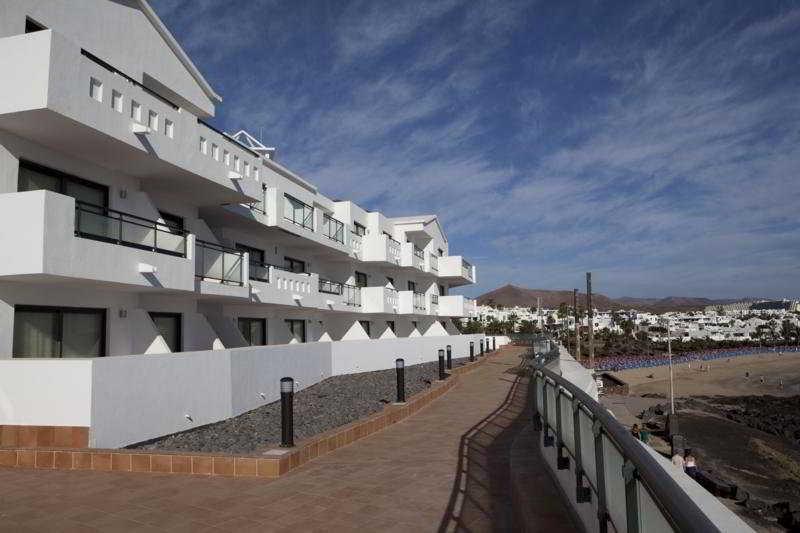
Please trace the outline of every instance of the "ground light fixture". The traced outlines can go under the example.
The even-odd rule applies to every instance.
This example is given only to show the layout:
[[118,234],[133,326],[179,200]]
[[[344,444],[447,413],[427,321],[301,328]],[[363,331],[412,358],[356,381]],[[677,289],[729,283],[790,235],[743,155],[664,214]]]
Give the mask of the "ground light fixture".
[[446,365],[448,370],[452,370],[452,346],[447,344],[446,349]]
[[469,344],[469,352],[470,362],[474,362],[475,360],[475,350],[474,341],[470,341]]
[[484,355],[484,340],[482,339],[481,338],[479,342],[480,344],[480,351],[479,355],[482,356]]
[[445,353],[443,349],[438,349],[438,358],[439,380],[443,381],[446,379],[445,368]]
[[293,415],[293,406],[294,380],[290,377],[285,377],[280,380],[281,406],[281,447],[290,448],[294,446]]
[[396,370],[396,399],[397,403],[405,403],[405,391],[404,368],[404,358],[397,358],[395,362]]

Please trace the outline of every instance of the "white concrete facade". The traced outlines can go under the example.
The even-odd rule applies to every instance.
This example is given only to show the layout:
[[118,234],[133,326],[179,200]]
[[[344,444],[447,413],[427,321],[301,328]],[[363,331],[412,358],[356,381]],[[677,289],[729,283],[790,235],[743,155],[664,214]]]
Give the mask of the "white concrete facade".
[[[391,218],[349,202],[328,199],[311,183],[275,161],[275,150],[248,146],[206,124],[221,101],[144,0],[13,0],[0,3],[0,243],[5,251],[0,266],[0,356],[6,376],[74,375],[83,392],[90,391],[92,428],[107,415],[93,403],[129,364],[135,377],[140,365],[150,365],[145,373],[166,372],[186,358],[187,386],[213,391],[210,381],[221,375],[234,391],[219,393],[232,404],[209,410],[208,421],[237,411],[236,391],[249,379],[248,373],[218,374],[213,370],[236,350],[253,345],[309,344],[294,352],[300,360],[323,349],[329,355],[320,376],[330,375],[330,365],[368,369],[382,368],[397,355],[390,349],[371,355],[370,340],[412,351],[407,342],[426,348],[463,342],[451,320],[475,313],[475,302],[449,291],[476,281],[476,268],[460,256],[450,255],[448,241],[436,215]],[[19,408],[21,393],[4,379],[0,384],[0,424],[49,424],[50,417],[75,425],[87,425],[86,398],[78,394],[74,417]],[[102,332],[79,331],[66,318],[90,310],[102,318]],[[98,353],[67,353],[68,333]],[[135,356],[183,352],[181,359],[109,357],[86,360],[82,356]],[[318,344],[352,340],[351,348],[320,348]],[[176,335],[167,335],[155,314],[162,314]],[[106,444],[130,440],[98,436],[96,441]],[[72,366],[58,357],[77,357]],[[126,413],[110,412],[109,419]]]

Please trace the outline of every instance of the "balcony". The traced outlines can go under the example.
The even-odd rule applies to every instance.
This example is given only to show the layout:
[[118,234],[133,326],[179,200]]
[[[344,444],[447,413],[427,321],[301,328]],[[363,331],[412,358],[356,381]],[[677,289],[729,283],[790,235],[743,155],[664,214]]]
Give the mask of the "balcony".
[[0,194],[0,240],[11,253],[5,254],[0,264],[0,280],[42,281],[58,278],[59,283],[67,284],[72,280],[112,288],[135,287],[139,289],[191,292],[195,291],[193,258],[195,244],[193,235],[169,230],[159,222],[101,207],[77,203],[71,197],[48,191],[35,191]]
[[376,262],[394,266],[400,265],[401,259],[401,243],[397,241],[385,234],[373,235],[364,236],[362,243],[363,255],[362,260],[366,262]]
[[[20,137],[109,169],[139,178],[145,191],[157,191],[188,196],[201,205],[218,205],[226,203],[247,203],[259,200],[260,184],[253,178],[233,173],[220,161],[198,149],[199,139],[222,146],[225,140],[198,121],[197,117],[157,94],[151,89],[84,50],[57,32],[48,30],[0,39],[0,69],[5,74],[0,89],[0,128]],[[259,156],[228,139],[226,150],[253,167]]]
[[430,293],[427,297],[427,312],[429,315],[436,316],[439,314],[439,295],[435,293]]
[[400,291],[398,294],[398,300],[399,304],[398,309],[398,314],[407,314],[422,315],[427,314],[426,295],[415,291]]
[[319,290],[321,297],[325,299],[325,303],[324,307],[333,310],[360,310],[361,306],[361,289],[355,286],[320,278],[319,281]]
[[475,283],[476,279],[476,272],[475,267],[465,260],[460,256],[446,256],[438,258],[438,276],[444,280],[449,282],[451,286],[456,286]]
[[438,315],[449,317],[469,317],[476,316],[477,312],[476,300],[467,298],[462,295],[448,295],[446,296],[439,296],[439,300]]
[[424,272],[426,271],[425,266],[425,252],[410,242],[401,243],[401,257],[400,266],[414,268]]
[[323,236],[333,241],[343,245],[345,242],[344,238],[345,232],[343,223],[327,214],[323,214],[322,229]]
[[366,313],[385,314],[397,314],[399,307],[399,298],[397,290],[387,287],[361,287],[362,311]]
[[363,236],[351,230],[349,243],[352,254],[356,259],[363,259]]
[[208,241],[196,240],[195,274],[200,294],[210,296],[248,298],[250,293],[247,281],[249,277],[249,254]]
[[285,195],[284,200],[284,219],[295,226],[313,232],[314,230],[314,208],[311,206],[289,195]]
[[424,267],[425,272],[438,276],[438,263],[439,257],[431,253],[425,253],[426,257],[425,268]]

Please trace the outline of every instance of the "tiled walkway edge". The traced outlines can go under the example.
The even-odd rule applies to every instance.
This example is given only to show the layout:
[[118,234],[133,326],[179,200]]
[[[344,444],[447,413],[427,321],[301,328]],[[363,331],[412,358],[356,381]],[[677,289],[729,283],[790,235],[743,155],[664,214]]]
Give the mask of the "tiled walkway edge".
[[458,384],[461,375],[475,369],[497,353],[493,353],[476,361],[451,370],[449,378],[443,382],[437,382],[430,388],[411,397],[405,405],[390,405],[380,412],[347,425],[336,428],[299,443],[295,448],[287,449],[283,454],[270,457],[262,455],[237,455],[173,452],[161,451],[157,453],[136,450],[41,447],[0,446],[0,467],[71,470],[120,471],[128,472],[188,474],[218,476],[277,478],[309,461],[368,436],[405,419],[428,405]]

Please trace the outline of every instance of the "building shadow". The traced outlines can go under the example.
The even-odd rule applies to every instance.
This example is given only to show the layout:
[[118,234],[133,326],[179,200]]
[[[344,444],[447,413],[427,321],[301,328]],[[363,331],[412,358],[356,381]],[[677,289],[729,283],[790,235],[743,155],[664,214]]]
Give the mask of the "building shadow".
[[512,445],[515,439],[530,421],[532,412],[529,397],[533,392],[531,383],[522,368],[512,368],[501,378],[511,382],[511,386],[503,402],[495,410],[464,433],[460,439],[459,456],[456,475],[447,508],[439,526],[439,531],[514,531],[510,469],[509,465]]

